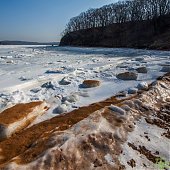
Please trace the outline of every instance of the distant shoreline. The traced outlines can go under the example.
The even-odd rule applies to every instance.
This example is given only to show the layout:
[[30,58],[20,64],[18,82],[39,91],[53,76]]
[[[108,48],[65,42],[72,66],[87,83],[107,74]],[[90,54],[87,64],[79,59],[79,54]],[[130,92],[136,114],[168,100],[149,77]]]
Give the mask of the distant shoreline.
[[104,46],[94,46],[82,45],[84,46],[78,45],[59,45],[59,47],[73,47],[77,48],[75,47],[80,48],[110,48],[108,49],[114,48],[112,49],[117,48],[131,49],[146,50],[153,50],[156,51],[154,50],[159,51],[170,51],[170,48],[156,48],[142,47],[130,47],[122,46],[118,47]]
[[59,45],[59,42],[36,42],[22,41],[0,41],[0,45]]

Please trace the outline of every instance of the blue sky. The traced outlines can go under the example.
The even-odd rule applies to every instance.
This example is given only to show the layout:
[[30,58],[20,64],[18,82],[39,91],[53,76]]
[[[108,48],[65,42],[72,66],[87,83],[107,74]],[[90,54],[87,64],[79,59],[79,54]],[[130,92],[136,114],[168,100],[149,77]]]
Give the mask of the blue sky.
[[0,40],[22,40],[42,42],[59,41],[61,37],[60,35],[70,18],[78,15],[82,12],[87,10],[90,8],[95,8],[100,7],[104,5],[116,2],[118,0],[0,0]]

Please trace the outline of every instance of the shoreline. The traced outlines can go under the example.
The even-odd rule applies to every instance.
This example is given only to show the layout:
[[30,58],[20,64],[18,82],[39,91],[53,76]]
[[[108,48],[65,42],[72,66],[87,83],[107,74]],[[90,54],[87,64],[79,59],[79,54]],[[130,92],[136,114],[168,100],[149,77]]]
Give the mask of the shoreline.
[[[38,168],[39,159],[43,162],[49,157],[44,155],[50,155],[56,158],[55,161],[59,159],[55,157],[55,153],[61,155],[65,155],[65,159],[58,164],[53,164],[51,158],[51,164],[43,164],[43,166],[39,166],[44,169],[48,167],[66,167],[65,162],[73,159],[80,160],[83,158],[79,157],[74,157],[75,151],[80,147],[81,149],[80,153],[84,154],[88,149],[87,155],[92,149],[83,144],[90,144],[95,150],[95,143],[102,146],[94,151],[99,157],[98,158],[102,163],[105,159],[100,156],[100,154],[106,154],[103,149],[105,142],[109,148],[106,152],[112,155],[112,159],[117,160],[115,164],[105,163],[109,167],[115,166],[121,167],[122,165],[127,167],[135,165],[133,164],[126,165],[127,163],[125,162],[126,156],[123,156],[124,151],[127,154],[125,149],[137,151],[142,155],[146,156],[143,161],[150,167],[153,167],[156,159],[162,157],[150,152],[151,148],[147,148],[148,142],[154,146],[155,139],[159,143],[163,141],[159,139],[160,133],[162,133],[166,130],[161,130],[159,133],[159,128],[166,129],[166,123],[162,126],[157,124],[167,120],[163,118],[160,120],[159,112],[164,106],[166,109],[168,103],[164,102],[157,105],[157,99],[153,96],[153,92],[158,98],[160,94],[164,96],[163,100],[168,101],[168,97],[163,94],[170,91],[165,86],[169,87],[170,73],[166,73],[165,75],[158,78],[156,83],[152,83],[149,88],[149,89],[129,98],[121,99],[116,99],[115,96],[111,97],[111,98],[101,102],[92,104],[53,118],[35,125],[22,131],[22,130],[16,134],[0,143],[2,160],[0,160],[1,164],[0,167],[3,168],[10,165],[15,169],[26,167],[32,168],[34,167]],[[147,138],[143,136],[139,138],[150,140],[147,142],[141,142],[146,148],[138,148],[136,140],[132,134],[140,133],[134,129],[141,128],[140,134],[141,132],[147,134]],[[121,128],[125,132],[124,136],[118,138],[113,128],[117,129]],[[108,139],[118,142],[116,146],[120,150],[115,153],[116,149],[114,146],[114,152],[111,151],[112,146]],[[142,118],[145,118],[147,123],[145,123],[149,129],[143,130],[141,124]],[[153,136],[152,126],[156,126],[155,128],[158,132],[157,137]],[[135,166],[139,166],[138,161],[142,161],[139,157],[132,158],[137,161]],[[107,132],[114,134],[112,137],[106,136],[101,132],[104,131],[108,136]],[[59,140],[67,136],[69,138],[63,143]],[[68,164],[71,167],[77,166],[72,161]],[[154,109],[157,114],[154,118],[151,116]],[[157,150],[161,155],[163,152],[157,146]],[[153,106],[148,106],[147,102],[149,102],[152,101]],[[82,159],[82,163],[77,165],[80,167],[85,163]],[[75,133],[76,137],[69,136],[69,134]],[[61,146],[57,149],[53,149],[61,143]],[[60,148],[66,144],[65,148],[60,151]],[[96,139],[94,144],[92,136],[93,135]],[[109,126],[108,126],[104,120],[108,120]],[[80,142],[80,146],[75,142],[78,140]],[[126,149],[126,142],[130,146]],[[153,122],[155,119],[160,121],[160,122]],[[92,124],[97,127],[92,129]],[[73,154],[65,154],[67,151]],[[81,138],[78,134],[84,135]],[[159,91],[157,92],[153,89],[155,88]],[[165,142],[164,143],[168,141],[168,135]],[[71,144],[75,143],[74,148]],[[158,92],[160,91],[164,92],[161,94]],[[91,128],[91,132],[87,130]],[[36,146],[32,145],[36,142]],[[53,139],[58,142],[53,142]],[[123,116],[121,113],[125,112]],[[167,154],[164,150],[165,156]],[[149,118],[150,115],[153,119]],[[142,100],[146,100],[143,103]],[[80,127],[80,130],[76,129]],[[165,139],[166,139],[162,136],[160,137]],[[149,159],[152,162],[148,162]],[[73,147],[71,151],[71,146]]]

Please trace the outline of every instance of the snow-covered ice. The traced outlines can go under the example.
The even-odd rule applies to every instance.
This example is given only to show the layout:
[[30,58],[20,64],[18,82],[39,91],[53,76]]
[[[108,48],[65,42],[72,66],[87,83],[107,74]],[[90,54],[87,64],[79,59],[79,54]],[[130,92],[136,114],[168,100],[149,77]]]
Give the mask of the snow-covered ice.
[[[17,103],[22,103],[32,101],[44,100],[51,105],[51,106],[44,118],[42,116],[40,121],[55,116],[64,112],[73,110],[81,106],[88,105],[94,102],[100,101],[112,96],[121,91],[127,91],[131,88],[135,88],[139,83],[144,82],[150,83],[160,76],[164,74],[162,70],[165,66],[169,67],[170,52],[128,49],[118,48],[113,49],[109,48],[87,48],[65,47],[37,46],[0,46],[0,111]],[[138,80],[127,81],[119,80],[115,76],[120,73],[129,71],[137,73],[136,69],[140,67],[146,67],[148,71],[147,74],[138,73]],[[85,89],[80,86],[84,80],[99,80],[102,84],[98,87]]]

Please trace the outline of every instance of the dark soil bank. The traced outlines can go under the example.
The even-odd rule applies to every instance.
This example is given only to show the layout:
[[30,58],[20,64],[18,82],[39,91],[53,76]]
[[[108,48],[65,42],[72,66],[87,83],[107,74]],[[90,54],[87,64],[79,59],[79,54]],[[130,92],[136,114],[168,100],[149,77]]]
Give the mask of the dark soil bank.
[[117,47],[138,48],[156,49],[163,50],[170,50],[170,15],[165,15],[167,16],[162,16],[156,19],[144,21],[128,22],[126,23],[114,24],[104,27],[87,29],[73,32],[67,34],[61,39],[60,46],[75,46],[96,47]]

